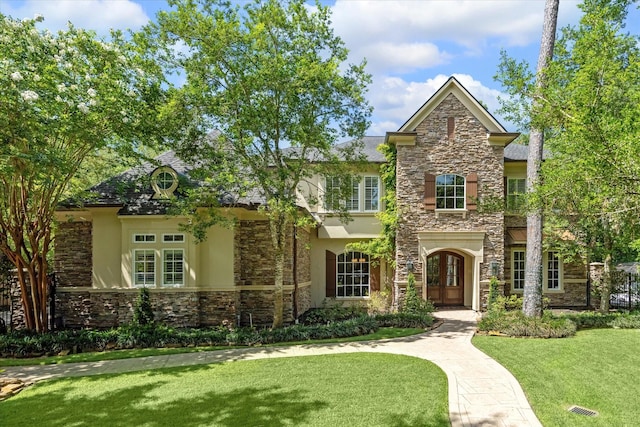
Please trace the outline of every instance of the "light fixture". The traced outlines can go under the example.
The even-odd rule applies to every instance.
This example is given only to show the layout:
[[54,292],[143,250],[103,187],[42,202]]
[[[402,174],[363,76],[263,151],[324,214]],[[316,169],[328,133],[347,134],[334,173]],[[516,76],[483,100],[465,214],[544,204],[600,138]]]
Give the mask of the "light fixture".
[[493,259],[490,263],[490,269],[491,275],[497,277],[499,272],[499,265],[498,261],[494,260]]
[[406,268],[409,273],[413,273],[414,269],[414,264],[412,260],[410,258],[406,263]]

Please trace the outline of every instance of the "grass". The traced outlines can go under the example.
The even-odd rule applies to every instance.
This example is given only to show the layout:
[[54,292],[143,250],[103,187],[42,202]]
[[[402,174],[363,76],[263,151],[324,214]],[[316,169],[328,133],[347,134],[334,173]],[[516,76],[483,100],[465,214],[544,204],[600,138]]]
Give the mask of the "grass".
[[[640,418],[640,341],[640,330],[598,329],[579,331],[574,338],[556,339],[536,339],[477,336],[473,338],[473,344],[506,367],[521,384],[536,414],[544,426],[637,426]],[[567,412],[573,404],[600,412],[597,417],[588,417]]]
[[0,404],[0,418],[4,427],[43,425],[50,427],[75,426],[182,426],[224,426],[382,426],[403,427],[413,426],[442,427],[449,426],[446,375],[431,362],[407,356],[372,353],[344,354],[234,362],[191,367],[165,369],[134,373],[64,379],[39,383],[16,396]]
[[[237,348],[230,346],[217,346],[213,347],[191,347],[169,348],[153,348],[81,353],[64,356],[55,356],[35,358],[16,359],[10,358],[0,358],[0,366],[16,366],[39,365],[58,364],[80,362],[90,362],[151,356],[220,350],[224,349]],[[403,337],[413,335],[424,332],[424,329],[414,328],[380,328],[374,333],[360,336],[341,338],[322,340],[314,340],[273,344],[273,346],[307,345],[311,344],[351,342],[386,339]]]

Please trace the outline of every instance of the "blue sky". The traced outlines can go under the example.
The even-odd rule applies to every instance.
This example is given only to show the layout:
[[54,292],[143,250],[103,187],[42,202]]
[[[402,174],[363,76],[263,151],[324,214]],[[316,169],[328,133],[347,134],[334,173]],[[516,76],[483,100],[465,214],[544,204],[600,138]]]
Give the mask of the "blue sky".
[[[502,88],[493,78],[497,70],[500,50],[505,48],[511,57],[528,60],[535,68],[541,35],[544,6],[544,0],[340,0],[322,2],[331,6],[334,30],[346,43],[351,52],[350,62],[359,63],[364,57],[368,61],[368,72],[373,75],[373,82],[369,89],[369,101],[375,109],[368,135],[383,135],[388,131],[395,131],[440,87],[449,76],[455,75],[470,92],[488,106],[495,115]],[[169,8],[164,0],[0,0],[0,13],[16,18],[33,17],[37,12],[45,17],[44,26],[53,30],[65,27],[68,20],[78,27],[92,29],[105,36],[111,28],[136,30],[155,17],[156,11]],[[558,28],[578,22],[580,15],[577,0],[561,0]],[[627,30],[635,34],[640,31],[640,12],[634,7],[629,14]],[[517,131],[497,115],[509,131]]]

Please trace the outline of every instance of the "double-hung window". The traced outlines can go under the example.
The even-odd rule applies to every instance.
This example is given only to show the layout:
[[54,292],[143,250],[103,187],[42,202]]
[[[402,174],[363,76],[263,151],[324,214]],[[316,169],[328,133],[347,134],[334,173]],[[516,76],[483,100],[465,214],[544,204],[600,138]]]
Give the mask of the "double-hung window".
[[517,212],[521,210],[524,206],[526,190],[526,178],[507,178],[507,196],[506,203],[507,211],[512,212]]
[[151,249],[136,249],[134,252],[134,286],[139,287],[152,287],[156,285],[155,274],[155,250]]

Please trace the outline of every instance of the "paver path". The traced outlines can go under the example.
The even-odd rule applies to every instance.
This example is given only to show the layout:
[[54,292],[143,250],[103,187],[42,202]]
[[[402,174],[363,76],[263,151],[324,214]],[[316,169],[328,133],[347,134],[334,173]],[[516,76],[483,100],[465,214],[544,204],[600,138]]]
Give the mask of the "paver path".
[[170,355],[86,363],[16,367],[7,367],[0,377],[9,377],[32,381],[69,376],[80,376],[124,372],[229,361],[277,357],[288,357],[337,353],[364,352],[382,352],[414,356],[435,362],[447,375],[449,388],[449,405],[450,419],[453,427],[463,426],[484,427],[492,426],[511,427],[541,426],[528,403],[520,386],[513,376],[501,365],[474,347],[470,342],[476,327],[476,312],[469,310],[441,310],[435,315],[444,321],[440,327],[420,335],[389,340],[321,345],[306,345],[287,347],[263,347]]

